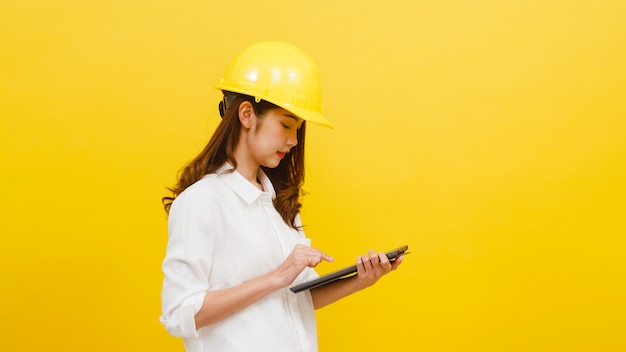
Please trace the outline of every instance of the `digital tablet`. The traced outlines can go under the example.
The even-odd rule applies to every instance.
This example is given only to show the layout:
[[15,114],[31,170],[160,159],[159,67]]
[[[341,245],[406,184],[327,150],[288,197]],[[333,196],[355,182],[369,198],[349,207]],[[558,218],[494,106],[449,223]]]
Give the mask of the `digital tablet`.
[[[295,293],[321,286],[335,281],[337,280],[355,275],[357,272],[356,264],[349,267],[324,275],[317,278],[313,280],[296,285],[290,288],[291,291]],[[386,254],[388,258],[392,263],[396,260],[399,255],[405,254],[408,248],[408,244],[403,246],[387,252]]]

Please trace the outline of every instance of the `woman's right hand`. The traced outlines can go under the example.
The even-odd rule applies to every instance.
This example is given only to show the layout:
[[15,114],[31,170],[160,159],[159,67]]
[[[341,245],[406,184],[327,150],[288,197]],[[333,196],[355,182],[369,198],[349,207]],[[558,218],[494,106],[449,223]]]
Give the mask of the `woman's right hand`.
[[281,288],[289,286],[306,267],[314,267],[324,260],[330,262],[334,261],[335,259],[317,249],[307,246],[301,244],[297,244],[289,255],[281,265],[276,269],[272,273],[277,285]]

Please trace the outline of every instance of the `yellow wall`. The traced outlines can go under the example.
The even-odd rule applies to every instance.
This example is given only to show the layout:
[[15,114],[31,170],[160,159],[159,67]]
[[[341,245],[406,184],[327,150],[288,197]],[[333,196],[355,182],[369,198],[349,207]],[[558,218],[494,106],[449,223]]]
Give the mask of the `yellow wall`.
[[626,221],[626,6],[623,1],[452,1],[152,1],[5,0],[0,3],[0,178],[1,182],[0,309],[0,350],[10,351],[181,351],[181,341],[167,335],[159,323],[161,274],[160,267],[166,241],[166,218],[159,201],[180,167],[202,147],[218,120],[218,93],[213,87],[231,57],[243,47],[258,40],[275,39],[290,41],[310,53],[322,70],[326,113],[336,128],[309,127],[307,191],[303,216],[314,245],[337,257],[337,263],[320,266],[320,273],[339,268],[370,247],[383,250],[407,243],[412,250],[401,270],[380,282],[378,286],[318,312],[321,351],[379,350],[389,346],[403,351],[624,351],[626,323]]

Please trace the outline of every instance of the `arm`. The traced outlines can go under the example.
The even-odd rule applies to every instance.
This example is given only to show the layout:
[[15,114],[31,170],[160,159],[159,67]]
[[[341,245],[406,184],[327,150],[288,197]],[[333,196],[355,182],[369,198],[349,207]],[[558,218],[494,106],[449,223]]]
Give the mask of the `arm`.
[[280,280],[274,274],[270,273],[246,282],[238,286],[222,290],[206,292],[200,311],[196,314],[194,318],[196,329],[218,322],[240,311],[258,301],[272,292],[281,288]]
[[370,286],[374,284],[383,276],[396,269],[402,262],[403,256],[398,257],[393,263],[390,263],[385,253],[381,251],[378,255],[370,249],[369,254],[358,257],[356,262],[357,270],[357,275],[322,286],[312,289],[311,292],[315,309],[321,308],[336,301]]
[[314,248],[298,244],[286,259],[278,268],[267,274],[256,278],[234,287],[222,290],[206,292],[202,306],[194,318],[196,329],[215,323],[228,317],[240,311],[258,301],[272,292],[290,285],[305,267],[314,267],[323,260],[332,261],[333,258]]

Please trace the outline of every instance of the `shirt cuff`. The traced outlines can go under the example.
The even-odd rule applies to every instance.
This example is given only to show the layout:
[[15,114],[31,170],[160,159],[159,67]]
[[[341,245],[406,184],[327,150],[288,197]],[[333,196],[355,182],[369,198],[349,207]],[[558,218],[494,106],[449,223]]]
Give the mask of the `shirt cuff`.
[[164,323],[165,323],[167,331],[174,336],[183,337],[199,337],[195,324],[195,315],[198,313],[202,306],[206,293],[203,292],[187,298]]

